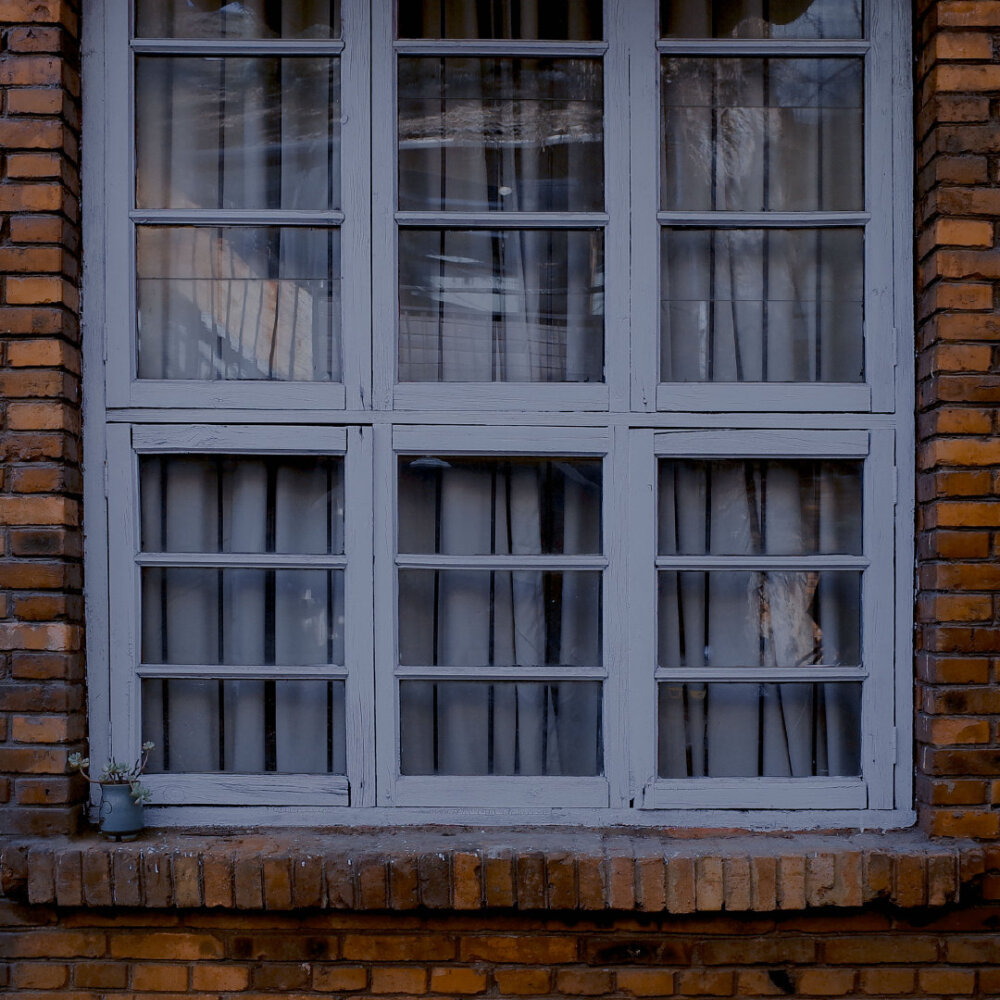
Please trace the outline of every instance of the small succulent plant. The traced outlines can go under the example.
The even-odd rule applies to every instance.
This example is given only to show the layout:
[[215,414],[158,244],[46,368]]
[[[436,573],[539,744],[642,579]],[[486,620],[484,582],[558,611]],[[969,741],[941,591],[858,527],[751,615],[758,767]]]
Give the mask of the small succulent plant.
[[140,756],[131,764],[119,762],[113,759],[108,760],[96,777],[92,776],[90,759],[78,753],[72,754],[68,760],[70,769],[79,771],[88,782],[99,784],[128,784],[133,801],[137,804],[149,803],[151,796],[150,789],[139,781],[139,777],[144,772],[150,752],[156,745],[152,742],[142,743]]

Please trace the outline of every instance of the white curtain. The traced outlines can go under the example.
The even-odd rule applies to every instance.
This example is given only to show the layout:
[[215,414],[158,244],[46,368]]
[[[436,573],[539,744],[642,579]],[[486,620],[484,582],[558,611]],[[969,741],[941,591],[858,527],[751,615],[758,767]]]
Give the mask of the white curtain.
[[[400,209],[435,211],[599,211],[603,209],[603,137],[601,65],[598,60],[437,58],[400,58]],[[603,240],[599,232],[580,230],[404,230],[400,231],[399,377],[403,381],[597,381],[603,380]]]
[[[405,682],[401,689],[402,768],[404,773],[481,774],[600,774],[600,684],[567,681],[556,684],[474,681],[477,669],[487,678],[490,666],[600,666],[600,573],[454,570],[446,571],[400,571],[400,657],[405,665],[469,667],[469,681]],[[439,464],[422,474],[402,471],[400,495],[401,550],[448,554],[552,554],[554,541],[561,552],[600,551],[600,485],[565,462],[557,473],[558,489],[545,487],[546,464],[430,459]],[[556,515],[559,524],[542,523]]]
[[[229,569],[146,569],[143,574],[143,661],[153,663],[254,666],[275,664],[290,667],[344,662],[342,573],[325,570]],[[307,554],[343,552],[338,470],[326,462],[301,462],[164,458],[143,461],[141,481],[144,550],[171,552],[296,553]],[[343,771],[343,684],[279,679],[273,680],[145,681],[143,695],[144,735],[159,745],[152,764],[174,771]]]
[[[660,762],[662,776],[791,776],[858,774],[857,689],[853,683],[809,683],[809,667],[860,664],[860,579],[856,572],[665,571],[660,574],[659,613],[659,663],[661,667],[743,667],[751,682],[755,667],[801,667],[804,683],[663,683],[660,697]],[[856,554],[860,551],[860,479],[856,472],[815,463],[664,462],[661,468],[659,524],[661,554],[763,555]]]
[[[336,62],[325,58],[257,58],[139,57],[137,64],[137,205],[148,208],[328,210],[339,207],[339,86]],[[340,378],[339,325],[339,234],[336,230],[214,226],[138,227],[139,373],[144,378],[334,380]]]

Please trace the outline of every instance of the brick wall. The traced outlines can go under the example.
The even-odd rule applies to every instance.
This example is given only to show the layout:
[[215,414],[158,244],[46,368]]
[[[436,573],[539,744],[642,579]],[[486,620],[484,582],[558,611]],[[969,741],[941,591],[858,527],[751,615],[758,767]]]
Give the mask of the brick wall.
[[65,757],[85,736],[82,635],[80,495],[79,204],[79,128],[78,19],[75,4],[62,0],[0,0],[0,334],[0,720],[0,832],[45,832],[71,829],[76,823],[83,787],[66,776]]
[[955,912],[858,912],[845,916],[785,914],[766,918],[758,916],[574,918],[565,914],[527,915],[325,914],[308,910],[296,916],[202,911],[71,913],[9,905],[0,909],[0,990],[13,998],[80,1000],[143,995],[146,1000],[190,991],[203,996],[270,997],[334,994],[512,997],[593,996],[648,997],[996,997],[1000,992],[999,909],[979,907]]
[[922,826],[933,834],[997,838],[1000,831],[1000,653],[1000,394],[997,347],[1000,332],[1000,250],[996,245],[996,225],[1000,212],[1000,121],[999,2],[925,2],[917,5],[917,168],[918,525],[919,593],[917,616],[917,794]]

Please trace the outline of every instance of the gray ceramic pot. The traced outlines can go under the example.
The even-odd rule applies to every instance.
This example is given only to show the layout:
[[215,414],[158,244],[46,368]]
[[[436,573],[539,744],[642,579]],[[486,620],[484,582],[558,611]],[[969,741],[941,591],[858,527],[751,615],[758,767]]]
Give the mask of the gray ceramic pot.
[[103,835],[119,840],[134,838],[144,827],[143,805],[133,801],[129,784],[116,784],[106,783],[101,785],[102,795],[100,810],[100,830]]

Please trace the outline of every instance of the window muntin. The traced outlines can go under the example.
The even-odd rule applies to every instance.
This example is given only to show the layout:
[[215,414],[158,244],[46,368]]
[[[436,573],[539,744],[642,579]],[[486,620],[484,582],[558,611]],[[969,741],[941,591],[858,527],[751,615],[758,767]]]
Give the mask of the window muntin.
[[[306,685],[316,683],[318,692],[324,686],[344,687],[345,765],[332,768],[325,759],[307,769],[314,773],[292,774],[293,781],[279,792],[269,783],[269,774],[256,775],[253,790],[263,797],[259,801],[294,804],[309,801],[345,805],[348,794],[353,805],[477,805],[627,806],[634,799],[636,805],[652,809],[709,805],[710,807],[743,807],[745,804],[778,807],[785,805],[861,808],[867,803],[882,807],[891,803],[891,792],[886,797],[885,752],[880,757],[867,729],[855,742],[861,748],[835,759],[828,746],[825,761],[819,749],[813,752],[808,766],[790,765],[784,772],[768,758],[747,776],[757,783],[757,792],[735,794],[713,783],[727,779],[715,772],[716,762],[694,766],[683,778],[676,771],[676,762],[663,767],[658,748],[649,734],[656,732],[656,706],[665,686],[716,691],[716,710],[727,698],[738,702],[741,689],[756,692],[746,696],[749,705],[757,704],[765,687],[768,698],[774,690],[786,691],[786,702],[799,704],[808,689],[813,705],[828,704],[835,697],[849,707],[859,691],[863,708],[844,720],[844,726],[854,725],[860,718],[885,719],[884,712],[873,704],[876,689],[885,693],[884,678],[866,672],[877,667],[884,672],[884,664],[891,661],[891,648],[887,659],[883,636],[875,657],[872,654],[872,630],[868,627],[875,607],[884,606],[884,572],[878,578],[882,582],[871,587],[870,570],[838,564],[817,565],[814,560],[808,567],[741,565],[732,567],[702,565],[691,567],[650,566],[649,558],[657,532],[655,514],[637,528],[641,519],[623,516],[626,498],[634,490],[644,488],[645,478],[655,479],[656,461],[640,463],[625,460],[633,440],[648,436],[654,427],[672,426],[674,418],[654,418],[645,414],[654,401],[640,391],[644,378],[656,379],[656,364],[643,364],[657,337],[647,337],[654,324],[646,325],[643,308],[655,316],[654,295],[632,301],[647,304],[635,310],[630,318],[622,307],[627,297],[622,292],[629,257],[623,253],[620,221],[631,196],[633,212],[647,214],[654,230],[676,241],[676,257],[697,256],[702,250],[684,254],[684,241],[715,240],[721,245],[729,237],[758,248],[752,253],[733,254],[741,264],[753,261],[736,283],[744,295],[747,285],[753,286],[745,310],[764,314],[776,324],[775,314],[787,307],[788,299],[780,297],[781,265],[770,263],[771,244],[786,239],[796,246],[785,255],[798,265],[808,252],[801,249],[812,240],[845,241],[839,254],[824,251],[822,266],[805,264],[822,272],[821,280],[811,283],[832,288],[828,268],[830,259],[843,261],[846,257],[856,266],[849,283],[853,286],[860,284],[859,267],[865,270],[865,286],[871,288],[872,260],[879,260],[877,239],[872,253],[872,225],[863,211],[826,210],[791,212],[785,209],[772,210],[765,219],[762,211],[746,211],[737,220],[729,209],[726,218],[718,218],[712,211],[672,209],[653,212],[655,205],[649,199],[641,201],[641,191],[655,195],[656,181],[648,185],[641,179],[646,166],[653,165],[647,179],[657,178],[655,157],[642,159],[635,153],[649,147],[649,139],[655,147],[657,129],[651,129],[645,140],[638,135],[635,122],[654,119],[639,99],[639,106],[630,108],[633,118],[632,167],[637,173],[630,193],[623,185],[626,176],[608,165],[621,164],[621,150],[628,151],[628,143],[619,141],[629,133],[621,127],[623,116],[612,113],[624,91],[623,70],[627,70],[630,47],[638,62],[651,69],[653,87],[632,86],[635,95],[655,93],[656,68],[661,60],[719,62],[740,58],[756,65],[801,62],[823,63],[804,49],[795,56],[784,56],[776,45],[771,51],[741,50],[739,56],[726,53],[726,38],[707,46],[703,52],[693,45],[688,50],[669,52],[669,43],[662,43],[657,51],[648,43],[656,31],[646,32],[640,42],[637,24],[621,20],[621,12],[613,2],[607,14],[610,32],[605,43],[597,36],[561,49],[558,39],[500,54],[497,46],[476,48],[484,38],[472,38],[473,45],[448,47],[462,38],[448,38],[453,28],[427,28],[428,40],[408,40],[404,30],[397,41],[387,43],[388,33],[383,33],[385,10],[375,9],[375,59],[386,67],[409,60],[414,66],[441,66],[447,61],[477,66],[503,66],[498,75],[513,70],[515,63],[551,65],[559,61],[601,66],[601,106],[607,109],[601,171],[580,171],[573,165],[570,152],[591,155],[590,133],[571,135],[558,146],[545,151],[538,142],[539,131],[530,131],[545,117],[539,112],[520,108],[518,124],[512,108],[504,107],[491,119],[505,138],[498,145],[502,148],[512,137],[526,140],[526,154],[541,180],[521,180],[526,174],[522,164],[509,167],[517,158],[497,158],[501,168],[493,182],[473,178],[473,183],[461,189],[451,182],[461,157],[448,163],[448,156],[437,174],[430,168],[419,165],[412,175],[423,171],[438,181],[437,202],[431,187],[422,182],[409,190],[419,192],[426,188],[431,196],[422,207],[414,200],[409,206],[394,201],[390,226],[376,208],[384,195],[376,191],[374,238],[384,250],[386,233],[392,233],[393,254],[384,255],[378,249],[374,255],[376,269],[392,280],[392,267],[386,267],[398,255],[401,262],[399,276],[405,273],[402,269],[414,264],[405,240],[427,234],[432,238],[442,239],[454,233],[463,238],[483,237],[492,242],[488,253],[480,254],[484,279],[474,291],[473,302],[490,304],[489,341],[479,333],[477,347],[490,343],[485,352],[490,367],[489,378],[463,384],[461,378],[422,385],[402,380],[388,396],[380,388],[372,401],[366,388],[358,357],[364,358],[364,310],[358,308],[364,282],[357,281],[358,265],[367,258],[357,251],[365,245],[346,236],[349,220],[338,211],[287,209],[272,202],[272,207],[137,208],[131,215],[141,240],[144,230],[156,228],[168,233],[185,227],[209,232],[250,228],[345,233],[343,252],[344,281],[342,283],[344,298],[353,297],[353,304],[344,306],[343,376],[346,392],[300,395],[301,389],[336,389],[338,387],[300,383],[285,394],[276,376],[251,380],[256,384],[214,388],[200,398],[213,401],[218,399],[223,407],[236,406],[238,401],[246,408],[258,405],[281,408],[276,418],[284,423],[301,407],[310,407],[319,423],[359,424],[362,441],[367,434],[377,439],[375,458],[361,459],[361,470],[366,469],[377,493],[392,495],[391,505],[399,504],[403,496],[402,478],[396,495],[393,488],[393,472],[402,460],[419,461],[423,456],[458,462],[459,459],[496,458],[498,462],[532,455],[540,465],[554,456],[580,461],[599,461],[603,467],[602,521],[606,515],[608,524],[600,524],[601,547],[595,549],[591,540],[559,552],[557,543],[538,541],[539,552],[524,552],[509,544],[513,551],[505,553],[494,531],[489,551],[476,544],[480,552],[429,551],[426,542],[408,547],[401,536],[399,553],[392,553],[387,562],[380,556],[379,585],[376,591],[375,643],[380,647],[374,680],[380,686],[380,716],[384,720],[377,737],[378,749],[373,753],[371,740],[357,739],[357,733],[374,733],[371,702],[366,705],[356,668],[363,676],[372,653],[350,653],[349,624],[365,614],[364,595],[366,592],[362,563],[348,559],[347,570],[326,570],[329,573],[347,572],[348,582],[342,587],[346,606],[354,602],[355,614],[346,613],[343,664],[317,663],[297,668],[288,683]],[[719,580],[723,575],[743,581],[753,578],[805,580],[810,587],[809,577],[856,580],[860,573],[866,574],[859,597],[839,602],[852,609],[860,602],[861,609],[841,616],[844,620],[861,615],[865,622],[859,635],[845,625],[845,639],[837,641],[838,648],[864,645],[862,657],[846,657],[860,662],[844,663],[844,657],[819,656],[819,661],[797,663],[797,667],[775,665],[774,670],[799,671],[802,677],[758,678],[754,671],[760,666],[760,662],[727,666],[687,663],[669,667],[661,659],[659,670],[670,670],[670,677],[654,676],[650,687],[649,668],[658,662],[655,647],[648,655],[637,655],[643,641],[655,642],[657,576],[693,574]],[[569,363],[548,345],[548,359],[541,369],[545,378],[504,384],[497,377],[517,367],[501,360],[495,342],[512,339],[508,331],[498,334],[515,310],[524,308],[504,302],[514,293],[507,281],[497,280],[496,261],[509,258],[508,245],[533,238],[599,236],[600,255],[588,252],[591,273],[587,276],[590,316],[600,317],[600,352],[584,352],[586,363],[579,369],[591,385],[570,385],[563,366]],[[829,411],[828,425],[867,428],[865,416],[844,419],[844,410],[866,411],[868,398],[859,393],[843,393],[846,380],[831,372],[830,364],[843,363],[856,374],[851,389],[869,390],[869,383],[886,371],[873,362],[870,350],[864,375],[870,381],[861,383],[861,367],[856,324],[852,318],[839,325],[853,328],[843,336],[845,350],[831,352],[834,360],[817,359],[814,343],[821,340],[826,348],[836,341],[829,324],[837,325],[842,311],[856,310],[862,297],[836,306],[825,292],[813,298],[797,289],[803,284],[801,278],[788,279],[794,295],[800,294],[791,307],[793,317],[784,324],[814,351],[814,355],[796,345],[795,379],[803,368],[828,382],[821,389],[834,389],[813,407],[808,397],[794,397],[780,387],[755,401],[739,393],[728,394],[728,384],[716,387],[695,380],[660,385],[655,402],[664,407],[691,411],[680,415],[675,426],[698,426],[697,410],[707,408],[729,412],[724,416],[711,416],[700,419],[707,426],[753,427],[755,419],[790,420],[773,416],[783,409],[798,406],[805,410],[821,408]],[[134,693],[145,683],[150,691],[164,691],[164,684],[190,680],[205,684],[204,691],[215,691],[208,744],[213,748],[204,756],[204,774],[173,772],[167,775],[174,784],[156,787],[159,802],[222,801],[226,798],[215,790],[203,791],[214,786],[200,782],[223,767],[240,774],[237,764],[263,752],[280,772],[282,765],[274,759],[275,750],[228,749],[222,762],[218,758],[220,742],[233,730],[225,714],[237,710],[226,706],[242,703],[242,712],[258,702],[253,684],[280,682],[272,670],[280,665],[235,663],[143,663]],[[476,632],[472,645],[486,649],[485,656],[448,655],[433,651],[431,655],[400,656],[395,646],[401,641],[394,615],[404,593],[403,583],[419,576],[447,589],[460,579],[460,586],[451,588],[470,596],[475,614],[488,623]],[[561,646],[555,641],[555,626],[545,623],[546,600],[543,600],[541,640],[535,644],[542,654],[532,656],[504,655],[499,628],[504,615],[498,615],[495,594],[505,589],[519,594],[550,591],[558,579],[558,588],[565,592],[567,582],[588,585],[592,638],[586,655],[556,655],[553,651]],[[364,36],[347,31],[344,43],[296,39],[313,47],[292,52],[290,38],[275,40],[284,61],[309,57],[339,59],[346,80],[357,65],[358,50],[349,46]],[[867,41],[854,41],[844,50],[826,58],[865,65],[864,100],[869,111],[886,92],[877,82],[872,89],[871,60]],[[187,553],[200,556],[191,565],[145,565],[135,577],[135,593],[140,593],[142,571],[182,570],[225,574],[246,569],[249,572],[271,572],[270,567],[214,565],[209,552]],[[543,705],[536,725],[511,732],[495,724],[501,716],[494,714],[493,730],[489,730],[490,706]],[[632,325],[632,374],[636,377],[633,410],[626,420],[616,414],[610,417],[600,415],[610,405],[613,410],[627,409],[628,403],[611,374],[615,365],[620,375],[624,372],[623,358],[628,361],[628,326]],[[147,405],[156,407],[197,403],[188,386],[163,386],[164,392],[157,392],[159,378],[144,379],[152,390],[144,394]],[[164,38],[136,39],[134,49],[141,58],[202,57],[203,46],[197,53],[183,53],[183,37],[173,51]],[[376,387],[401,375],[393,370],[399,363],[398,341],[389,352],[377,343],[372,374]],[[226,59],[276,58],[265,54],[248,35],[219,40]],[[626,571],[633,573],[631,556],[628,568],[623,561],[623,542],[646,546],[642,561],[652,571],[640,586],[625,581]],[[397,116],[389,101],[397,85],[391,74],[375,74],[377,111],[395,125]],[[658,267],[654,241],[645,240],[633,247],[634,289],[642,289],[641,266]],[[872,551],[869,524],[863,530],[866,533],[864,555],[852,541],[842,545],[839,540],[817,554],[839,559],[856,556],[863,563]],[[354,85],[344,83],[343,128],[358,127],[357,76]],[[553,431],[565,434],[575,424],[592,439],[577,446],[576,458],[573,449],[552,448]],[[306,799],[305,785],[296,782],[308,778],[311,782],[323,773],[348,780],[319,792],[319,798]],[[622,625],[626,603],[633,597],[645,608],[639,624],[645,638]],[[596,208],[580,211],[565,197],[566,210],[558,200],[567,192],[584,201],[596,190],[599,179],[605,201]],[[345,140],[341,143],[344,175],[358,176],[359,144]],[[443,343],[428,364],[441,371],[458,356],[458,335],[454,344]],[[719,305],[727,304],[724,285],[720,285],[698,299],[704,312],[720,313]],[[396,296],[384,280],[376,297],[376,313],[381,309],[381,320],[376,323],[376,337],[384,337],[386,326],[383,304]],[[719,461],[764,461],[763,456],[743,437],[738,450]],[[815,302],[829,303],[829,314],[815,321],[819,334],[808,330],[809,319],[799,319]],[[393,541],[393,519],[377,515],[374,537],[378,552],[384,536]],[[626,730],[622,699],[638,697],[649,714],[630,718]],[[809,732],[813,746],[820,746],[827,737],[814,721],[797,723],[798,732]],[[476,29],[476,34],[525,34],[521,27],[492,23],[489,28]],[[278,455],[290,444],[287,432],[263,434],[271,443],[269,446]],[[399,174],[391,156],[381,156],[380,177],[392,177],[394,191]],[[776,460],[803,465],[816,459],[806,447],[801,454],[794,450]],[[155,424],[165,417],[165,411],[150,408],[140,415],[128,414],[114,419],[143,419]],[[704,461],[704,455],[697,451],[677,459],[669,449],[656,446],[664,461]],[[558,277],[540,289],[546,296],[569,290],[569,280]],[[582,128],[593,118],[593,102],[571,109]],[[239,434],[241,447],[229,447],[228,454],[240,456],[243,462],[257,449]],[[625,684],[624,667],[639,664],[645,673],[643,682]],[[476,720],[485,705],[487,723],[473,734],[466,722],[460,722],[463,713]],[[432,129],[399,130],[399,138],[433,140]],[[541,419],[504,418],[510,410],[547,411]],[[594,378],[596,356],[602,369],[607,365],[610,392]],[[547,750],[530,759],[525,748],[539,741],[540,726]],[[246,697],[227,694],[221,683],[245,683]],[[366,5],[346,4],[345,24],[358,24],[358,8]],[[326,740],[316,740],[321,745],[330,740],[331,727],[318,716],[313,728],[317,734],[327,732]],[[357,502],[358,479],[355,478],[355,498],[345,500],[345,510],[363,511],[364,505]],[[440,706],[465,706],[454,711],[426,709],[427,700],[439,697]],[[472,326],[468,316],[452,319],[457,334]],[[559,605],[548,617],[559,622],[573,611]],[[312,672],[335,666],[342,672],[320,680]],[[211,304],[201,311],[210,315],[198,321],[211,330],[215,315]],[[742,415],[755,407],[773,411],[763,418],[750,418]],[[850,450],[840,456],[844,464],[857,466],[859,456]],[[450,421],[450,427],[420,430],[429,420]],[[437,261],[456,267],[450,274],[454,289],[457,266],[471,263],[467,260]],[[475,130],[488,120],[478,106],[473,115]],[[548,253],[550,262],[564,261],[569,255],[561,249]],[[303,274],[289,272],[289,280],[300,286],[311,279]],[[861,263],[855,248],[863,231],[866,255]],[[396,419],[371,413],[372,409],[401,411]],[[378,595],[394,580],[400,587],[387,598]],[[574,700],[588,708],[575,717],[568,707]],[[433,273],[421,288],[423,294],[434,293]],[[483,435],[467,423],[470,419],[491,429]],[[340,416],[333,412],[347,397],[349,412]],[[440,121],[455,122],[455,111],[440,112]],[[781,353],[780,332],[772,349],[772,361]],[[680,791],[670,783],[676,777],[693,791]],[[649,16],[654,4],[644,4],[637,21]],[[576,729],[566,728],[573,717],[588,720]],[[866,158],[863,178],[870,185],[873,174]],[[295,566],[274,567],[274,572],[304,572]],[[569,756],[578,756],[579,770],[572,770],[567,763]],[[351,215],[351,207],[365,202],[353,197],[344,200]],[[716,340],[725,340],[726,331],[720,326],[712,333]],[[552,314],[539,311],[541,327],[550,322]],[[438,649],[433,640],[419,639],[422,648]],[[140,716],[138,702],[128,710],[133,721]],[[396,451],[385,450],[385,440],[396,440]],[[322,56],[319,45],[329,44],[332,55]],[[725,556],[722,552],[700,553],[706,559]],[[396,148],[376,145],[376,156]],[[417,425],[401,435],[402,423],[413,422]],[[426,565],[427,557],[441,557],[439,565]],[[361,574],[361,584],[349,582],[352,572]],[[649,784],[644,790],[634,783],[648,776]],[[111,393],[112,406],[120,406],[122,397]],[[682,555],[700,555],[686,550],[697,546],[681,545]],[[224,408],[208,419],[227,419]],[[378,762],[379,782],[376,794],[374,766]],[[265,267],[262,282],[275,280]],[[794,773],[794,790],[783,784]],[[300,559],[295,551],[274,554]],[[802,556],[817,555],[805,544]],[[343,190],[364,192],[347,182]],[[536,199],[531,209],[514,206],[514,200],[523,206]],[[722,677],[710,672],[730,670],[730,676]],[[269,189],[282,192],[282,183],[271,184]],[[494,560],[495,564],[478,565],[477,559]],[[205,382],[226,382],[216,374]],[[478,440],[475,450],[468,450],[469,440]],[[712,726],[723,717],[714,710]],[[516,99],[527,107],[534,98]],[[513,92],[496,92],[513,101]],[[818,582],[814,591],[814,605],[821,589]],[[714,388],[726,389],[722,394],[705,392]],[[654,254],[643,254],[642,247],[654,248]],[[242,395],[220,391],[238,388]],[[354,452],[356,458],[364,455],[364,447]],[[730,299],[742,303],[744,299],[731,294]],[[420,410],[434,409],[433,418]],[[460,257],[460,254],[439,254],[440,257]],[[569,358],[574,352],[566,348],[562,353]],[[217,281],[217,273],[210,273],[209,281]],[[468,751],[469,760],[462,762],[463,751]],[[877,206],[877,215],[883,210],[869,198],[868,203]],[[196,278],[194,274],[183,275],[181,280]],[[760,607],[751,620],[760,620]],[[360,724],[352,737],[351,724]],[[884,449],[877,462],[885,463]],[[350,352],[356,351],[352,370]],[[848,744],[855,738],[845,731]],[[863,315],[869,319],[869,301]],[[566,565],[557,565],[558,559],[567,559]],[[814,718],[826,710],[814,709]],[[240,193],[242,181],[232,189]],[[367,537],[360,521],[361,538]],[[633,77],[633,85],[640,81],[641,75]],[[864,501],[869,505],[868,484]],[[196,419],[206,419],[202,409]],[[885,545],[885,520],[881,525]],[[593,519],[587,537],[592,537]],[[430,663],[405,661],[436,660]],[[510,195],[500,189],[511,187]],[[213,363],[215,370],[226,366]],[[891,706],[891,699],[879,704]],[[670,558],[666,552],[657,559]],[[354,268],[352,280],[347,270]],[[756,762],[761,754],[751,754]],[[769,46],[774,39],[763,39]],[[222,44],[233,42],[233,49]],[[178,378],[177,383],[185,383],[185,378]],[[432,390],[422,394],[414,390]],[[231,162],[238,165],[238,155]],[[587,390],[573,393],[564,390]]]

